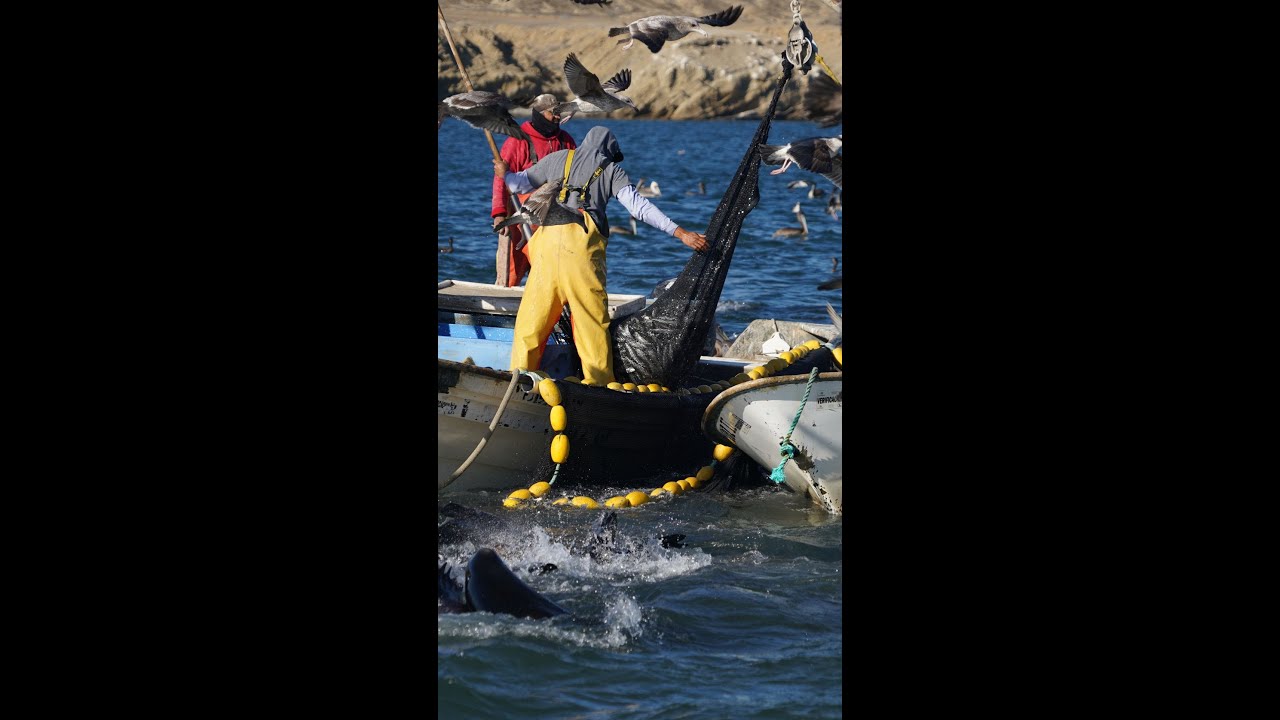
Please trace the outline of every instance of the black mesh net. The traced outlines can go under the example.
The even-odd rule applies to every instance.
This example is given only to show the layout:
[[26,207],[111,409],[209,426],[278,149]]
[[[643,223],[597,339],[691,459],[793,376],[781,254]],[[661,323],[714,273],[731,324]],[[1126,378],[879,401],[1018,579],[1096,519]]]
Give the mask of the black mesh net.
[[759,204],[758,173],[761,162],[758,149],[767,139],[778,101],[792,73],[792,65],[783,57],[783,72],[768,108],[730,184],[711,219],[706,234],[709,247],[705,253],[694,253],[673,285],[644,310],[611,324],[614,376],[620,382],[654,382],[673,388],[682,387],[697,363],[711,327],[739,234],[746,216]]

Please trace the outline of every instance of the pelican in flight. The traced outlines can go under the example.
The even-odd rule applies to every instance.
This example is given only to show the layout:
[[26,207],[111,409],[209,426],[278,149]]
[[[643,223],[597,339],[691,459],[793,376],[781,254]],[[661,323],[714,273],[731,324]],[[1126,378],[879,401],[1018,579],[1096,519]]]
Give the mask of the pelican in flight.
[[617,42],[627,51],[637,39],[643,43],[655,54],[662,48],[665,42],[679,40],[692,32],[697,32],[705,36],[709,35],[701,26],[710,26],[721,27],[733,24],[741,16],[743,6],[732,6],[728,9],[711,15],[699,17],[687,16],[650,16],[630,23],[622,27],[609,28],[609,37],[628,35]]

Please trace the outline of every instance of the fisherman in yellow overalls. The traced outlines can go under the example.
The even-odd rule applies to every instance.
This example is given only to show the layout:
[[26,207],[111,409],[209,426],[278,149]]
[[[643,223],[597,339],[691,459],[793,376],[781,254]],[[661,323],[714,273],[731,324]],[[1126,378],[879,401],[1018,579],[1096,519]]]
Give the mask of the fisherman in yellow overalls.
[[624,156],[612,131],[598,125],[590,130],[577,149],[552,152],[526,171],[510,174],[504,161],[494,160],[495,176],[505,179],[507,187],[516,193],[527,193],[549,181],[560,179],[564,186],[558,201],[584,214],[585,229],[576,224],[540,226],[529,241],[532,265],[516,320],[510,369],[538,370],[545,345],[566,303],[570,307],[574,341],[582,366],[584,384],[602,386],[614,381],[606,293],[606,250],[610,224],[605,210],[609,198],[616,197],[634,218],[679,239],[682,243],[700,253],[709,248],[704,234],[683,230],[646,199],[641,197],[619,164]]

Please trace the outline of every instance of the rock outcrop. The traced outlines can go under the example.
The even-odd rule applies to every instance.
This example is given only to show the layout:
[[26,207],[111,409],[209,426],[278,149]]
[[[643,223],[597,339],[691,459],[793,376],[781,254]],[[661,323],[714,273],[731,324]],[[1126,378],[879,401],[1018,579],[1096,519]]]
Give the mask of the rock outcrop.
[[[441,7],[459,54],[474,87],[516,97],[550,92],[567,101],[571,95],[563,75],[564,58],[572,51],[602,82],[624,68],[631,68],[633,81],[625,93],[634,100],[640,111],[622,110],[608,114],[610,118],[695,119],[759,117],[767,108],[780,68],[780,59],[792,21],[788,0],[638,0],[614,0],[608,5],[580,5],[568,0],[442,0]],[[733,5],[744,5],[742,16],[730,27],[707,27],[708,37],[695,33],[665,45],[657,55],[638,42],[625,52],[608,30],[649,15],[708,15]],[[802,0],[801,10],[823,60],[843,83],[839,3],[835,0]],[[438,27],[438,69],[437,100],[467,90],[442,30]],[[804,119],[801,97],[809,78],[797,71],[780,101],[778,119]],[[816,62],[808,76],[823,72]]]

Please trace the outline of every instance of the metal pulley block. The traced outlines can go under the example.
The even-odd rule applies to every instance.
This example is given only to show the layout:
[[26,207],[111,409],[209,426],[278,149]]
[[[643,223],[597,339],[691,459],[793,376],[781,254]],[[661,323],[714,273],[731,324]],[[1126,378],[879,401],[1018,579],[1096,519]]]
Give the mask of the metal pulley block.
[[789,62],[805,74],[810,70],[817,52],[817,47],[813,40],[813,36],[805,23],[801,20],[793,26],[789,32],[785,55]]

